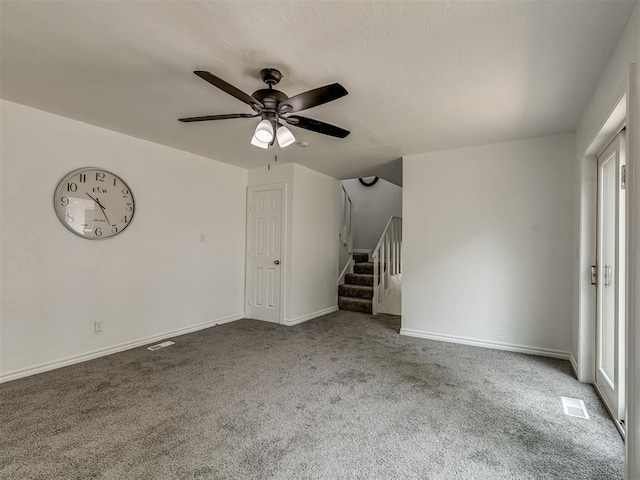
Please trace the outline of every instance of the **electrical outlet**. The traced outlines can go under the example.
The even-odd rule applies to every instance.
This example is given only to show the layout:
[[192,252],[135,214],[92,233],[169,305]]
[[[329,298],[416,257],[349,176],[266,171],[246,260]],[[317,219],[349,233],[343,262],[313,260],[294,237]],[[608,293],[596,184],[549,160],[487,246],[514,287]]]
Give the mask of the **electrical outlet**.
[[102,332],[103,330],[103,321],[95,321],[94,324],[94,332],[97,333]]

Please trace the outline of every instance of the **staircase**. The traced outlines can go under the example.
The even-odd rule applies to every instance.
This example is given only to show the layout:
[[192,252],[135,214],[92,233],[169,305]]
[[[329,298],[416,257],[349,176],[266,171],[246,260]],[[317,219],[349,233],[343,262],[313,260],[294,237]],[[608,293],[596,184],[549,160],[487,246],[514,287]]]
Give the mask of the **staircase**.
[[345,276],[345,283],[339,286],[339,300],[338,304],[340,309],[358,312],[368,313],[372,313],[372,302],[374,291],[373,287],[374,283],[374,274],[373,263],[369,262],[367,253],[354,253],[353,256],[355,263],[353,268],[355,273],[347,273]]

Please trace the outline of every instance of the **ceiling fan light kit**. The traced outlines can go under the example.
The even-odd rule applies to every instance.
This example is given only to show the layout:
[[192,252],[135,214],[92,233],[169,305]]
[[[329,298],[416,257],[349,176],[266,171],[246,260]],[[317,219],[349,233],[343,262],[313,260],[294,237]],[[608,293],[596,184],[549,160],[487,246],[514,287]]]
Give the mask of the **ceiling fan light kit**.
[[290,98],[284,93],[273,88],[282,78],[281,72],[272,68],[266,68],[260,71],[260,78],[269,88],[257,90],[251,95],[247,94],[220,78],[206,71],[194,71],[196,75],[211,84],[253,108],[254,114],[229,114],[182,118],[178,121],[185,122],[195,122],[241,118],[254,118],[260,116],[261,120],[257,126],[250,144],[267,150],[277,138],[279,147],[283,148],[295,143],[296,139],[291,131],[285,126],[281,122],[318,133],[339,138],[345,138],[350,132],[339,127],[316,120],[296,115],[286,115],[327,103],[349,94],[341,84],[336,83],[317,88],[294,96]]
[[288,128],[283,125],[279,125],[276,134],[277,140],[280,147],[284,148],[294,143],[296,139],[293,134]]
[[255,133],[255,137],[258,141],[269,144],[273,141],[273,127],[271,123],[268,119],[263,119],[265,120],[260,121],[256,128]]
[[269,147],[269,143],[263,142],[262,142],[256,138],[255,134],[252,138],[251,143],[253,145],[260,148],[264,149],[268,149]]

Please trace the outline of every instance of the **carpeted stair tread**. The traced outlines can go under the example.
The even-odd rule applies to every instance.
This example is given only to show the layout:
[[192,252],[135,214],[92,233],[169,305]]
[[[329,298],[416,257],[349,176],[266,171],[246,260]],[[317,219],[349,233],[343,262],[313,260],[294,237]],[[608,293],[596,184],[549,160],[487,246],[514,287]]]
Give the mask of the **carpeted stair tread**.
[[354,273],[361,274],[368,274],[372,275],[373,273],[373,263],[369,262],[366,262],[362,263],[356,263],[354,266]]
[[372,300],[368,299],[356,298],[339,296],[339,309],[357,312],[368,313],[372,313]]
[[358,285],[369,286],[373,287],[373,275],[369,274],[347,273],[345,276],[345,284],[352,285]]
[[368,299],[373,299],[373,287],[369,286],[357,285],[350,285],[344,284],[339,286],[339,296],[346,297]]
[[368,257],[368,253],[353,253],[353,258],[356,264],[357,263],[364,263],[368,262],[369,258]]

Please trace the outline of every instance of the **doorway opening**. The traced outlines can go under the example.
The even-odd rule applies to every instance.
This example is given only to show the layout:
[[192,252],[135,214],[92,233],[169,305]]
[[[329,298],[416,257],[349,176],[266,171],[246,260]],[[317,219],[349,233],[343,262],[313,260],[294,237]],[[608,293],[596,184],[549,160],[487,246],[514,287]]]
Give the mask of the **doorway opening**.
[[342,180],[342,226],[340,236],[339,268],[341,273],[338,279],[338,304],[340,309],[375,314],[382,313],[401,315],[402,297],[402,186],[376,176]]
[[626,438],[626,408],[630,405],[624,401],[630,378],[625,372],[629,366],[625,356],[629,352],[627,335],[628,331],[625,306],[628,272],[628,261],[626,241],[627,192],[626,188],[627,136],[626,126],[629,112],[629,97],[626,86],[620,92],[612,109],[582,154],[579,165],[580,172],[578,233],[579,237],[577,273],[577,327],[574,331],[575,348],[570,358],[579,381],[593,384],[622,436]]

